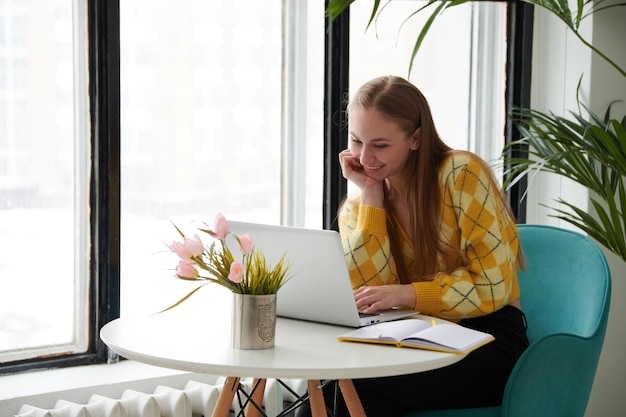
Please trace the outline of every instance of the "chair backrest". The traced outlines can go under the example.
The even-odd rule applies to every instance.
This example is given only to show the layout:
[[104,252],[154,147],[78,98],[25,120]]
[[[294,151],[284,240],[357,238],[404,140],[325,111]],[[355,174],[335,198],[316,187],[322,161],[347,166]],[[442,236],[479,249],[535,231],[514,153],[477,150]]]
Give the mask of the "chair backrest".
[[594,242],[580,233],[545,225],[519,225],[519,236],[528,266],[519,276],[522,308],[527,317],[530,346],[517,363],[507,384],[502,409],[502,416],[583,416],[587,405],[601,350],[607,325],[611,288],[611,276],[604,254]]
[[569,230],[543,225],[518,225],[519,237],[527,263],[526,269],[519,273],[522,309],[525,313],[529,325],[527,333],[531,342],[544,335],[559,332],[570,333],[589,338],[596,333],[608,308],[610,285],[610,273],[604,255],[595,243],[585,236]]

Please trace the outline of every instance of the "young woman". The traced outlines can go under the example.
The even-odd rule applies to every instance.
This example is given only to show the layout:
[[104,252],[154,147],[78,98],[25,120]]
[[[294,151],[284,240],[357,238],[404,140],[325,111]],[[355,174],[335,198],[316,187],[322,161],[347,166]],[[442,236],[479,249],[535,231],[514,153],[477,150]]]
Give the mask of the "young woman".
[[528,345],[517,277],[517,268],[522,262],[515,221],[500,187],[487,164],[471,152],[450,149],[438,136],[427,101],[416,87],[400,77],[385,76],[369,81],[358,90],[348,106],[349,148],[341,152],[339,158],[344,176],[361,190],[357,195],[346,200],[339,213],[339,223],[357,306],[366,313],[397,306],[406,306],[427,315],[444,318],[494,335],[496,340],[478,349],[456,364],[429,372],[382,378],[353,380],[368,417],[401,416],[412,410],[480,407],[500,404],[507,379],[518,358]]

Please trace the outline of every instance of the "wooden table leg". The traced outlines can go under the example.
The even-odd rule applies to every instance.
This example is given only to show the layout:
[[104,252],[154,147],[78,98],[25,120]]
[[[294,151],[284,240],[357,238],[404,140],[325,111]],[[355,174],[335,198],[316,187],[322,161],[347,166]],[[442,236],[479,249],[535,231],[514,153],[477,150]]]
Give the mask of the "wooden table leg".
[[240,377],[227,377],[223,387],[218,398],[218,400],[212,414],[212,417],[228,417],[232,404],[235,395],[238,389],[240,381]]
[[250,402],[247,404],[245,412],[245,417],[259,417],[260,415],[259,409],[253,404],[256,404],[259,408],[262,407],[266,383],[266,379],[261,379],[253,378],[252,389],[253,391],[250,398]]
[[308,380],[308,390],[311,412],[312,417],[327,417],[325,402],[322,390],[322,385],[320,380]]
[[366,417],[364,409],[356,391],[353,384],[352,380],[348,379],[339,379],[338,382],[340,389],[351,417]]

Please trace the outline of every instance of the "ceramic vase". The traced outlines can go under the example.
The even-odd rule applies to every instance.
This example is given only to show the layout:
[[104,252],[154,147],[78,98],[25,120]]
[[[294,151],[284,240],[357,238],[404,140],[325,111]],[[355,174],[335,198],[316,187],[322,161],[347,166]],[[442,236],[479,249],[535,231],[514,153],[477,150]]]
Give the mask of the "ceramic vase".
[[274,348],[276,322],[276,306],[277,294],[259,295],[240,294],[234,293],[232,321],[232,339],[233,347],[237,349],[247,349],[249,350]]

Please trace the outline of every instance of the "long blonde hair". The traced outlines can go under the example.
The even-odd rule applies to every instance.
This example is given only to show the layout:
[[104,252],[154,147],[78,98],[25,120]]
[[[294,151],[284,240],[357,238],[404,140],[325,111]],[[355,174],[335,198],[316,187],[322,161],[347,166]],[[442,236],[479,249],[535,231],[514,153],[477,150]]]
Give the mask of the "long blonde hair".
[[[418,149],[411,153],[406,165],[404,194],[409,212],[411,233],[414,250],[414,269],[409,271],[402,261],[400,233],[393,218],[387,187],[385,187],[384,205],[386,213],[392,255],[396,261],[400,283],[407,283],[417,280],[430,279],[438,270],[438,254],[449,255],[450,248],[443,247],[439,237],[440,206],[442,197],[439,179],[439,170],[441,163],[454,151],[442,141],[435,127],[429,104],[424,96],[418,88],[403,78],[395,76],[383,76],[374,79],[361,86],[347,107],[348,114],[354,108],[373,109],[398,124],[403,131],[412,136],[416,130],[420,128],[420,144]],[[513,220],[514,218],[504,194],[500,193],[501,197]]]

